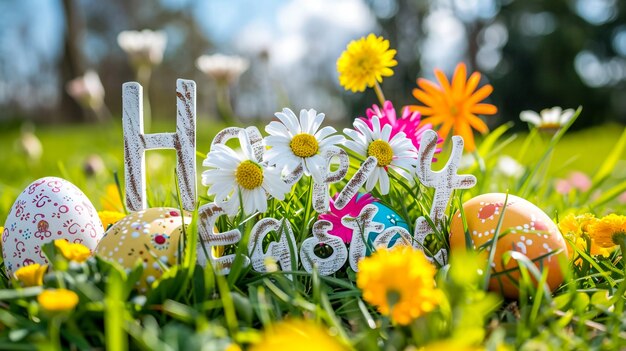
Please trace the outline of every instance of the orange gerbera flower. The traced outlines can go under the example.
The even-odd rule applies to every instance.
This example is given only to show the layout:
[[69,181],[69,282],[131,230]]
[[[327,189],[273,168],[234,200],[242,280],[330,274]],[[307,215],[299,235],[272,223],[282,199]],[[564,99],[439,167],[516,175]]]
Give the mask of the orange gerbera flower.
[[480,73],[475,72],[467,79],[465,63],[458,63],[451,84],[441,70],[435,68],[435,74],[439,84],[420,78],[416,81],[419,87],[413,90],[413,96],[426,106],[411,106],[411,110],[420,112],[425,117],[421,123],[431,123],[435,126],[440,126],[438,132],[440,137],[445,139],[452,128],[454,134],[464,137],[466,151],[473,152],[476,148],[472,128],[482,133],[489,131],[487,125],[476,115],[493,115],[498,111],[495,105],[480,102],[489,96],[494,88],[488,84],[476,90],[481,77]]

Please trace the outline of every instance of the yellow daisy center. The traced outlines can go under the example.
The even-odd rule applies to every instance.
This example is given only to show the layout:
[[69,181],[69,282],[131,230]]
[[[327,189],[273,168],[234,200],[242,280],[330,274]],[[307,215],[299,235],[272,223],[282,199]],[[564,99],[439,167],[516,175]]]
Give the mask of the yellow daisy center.
[[373,156],[377,159],[379,167],[385,167],[389,165],[392,161],[393,157],[393,151],[389,143],[379,139],[372,142],[369,144],[367,152],[368,156]]
[[296,156],[305,158],[310,157],[314,155],[318,152],[319,146],[318,142],[314,136],[310,134],[303,133],[297,135],[293,137],[290,143],[290,147],[293,152]]
[[365,50],[364,49],[366,56],[359,58],[353,68],[356,75],[366,76],[371,74],[381,65],[379,57],[373,56],[377,53],[372,50]]
[[254,189],[262,185],[264,177],[262,168],[257,164],[252,161],[248,160],[240,163],[235,172],[235,177],[236,181],[241,187],[245,189],[250,190]]
[[[430,264],[422,252],[406,246],[398,246],[390,250],[384,249],[377,251],[370,256],[364,258],[358,263],[357,285],[362,291],[364,300],[377,307],[382,314],[388,316],[395,322],[401,325],[408,325],[413,320],[434,310],[440,303],[443,295],[436,287],[434,278],[436,271],[435,267]],[[411,267],[407,270],[395,269],[398,267]]]
[[556,133],[561,127],[561,124],[557,123],[542,123],[544,124],[540,124],[537,128],[541,131],[552,135]]

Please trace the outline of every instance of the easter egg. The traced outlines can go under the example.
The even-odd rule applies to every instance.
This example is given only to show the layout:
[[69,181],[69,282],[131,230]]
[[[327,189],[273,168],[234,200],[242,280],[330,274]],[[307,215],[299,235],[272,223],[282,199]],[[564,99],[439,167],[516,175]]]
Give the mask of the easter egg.
[[42,245],[57,239],[65,239],[70,242],[83,244],[93,251],[104,234],[104,230],[94,207],[84,193],[70,182],[60,178],[52,177],[46,177],[37,180],[30,184],[17,198],[10,211],[5,223],[2,235],[2,251],[7,272],[10,276],[21,267],[35,263],[44,264],[48,262],[42,250]]
[[178,261],[180,237],[183,229],[183,221],[187,224],[191,223],[191,218],[187,216],[182,216],[179,210],[172,208],[149,208],[149,209],[132,213],[122,219],[109,228],[96,249],[96,253],[104,259],[119,263],[128,271],[135,266],[138,260],[142,260],[144,268],[142,275],[137,284],[140,292],[145,292],[152,283],[163,274],[162,265],[169,267],[175,265]]
[[[409,229],[407,222],[396,212],[392,209],[384,204],[378,201],[371,203],[377,207],[378,211],[372,220],[375,222],[383,223],[384,229],[395,226],[402,227],[408,231]],[[373,246],[373,242],[380,233],[369,233],[368,239],[370,243],[370,246]],[[396,236],[389,242],[392,246],[399,237],[400,236]],[[369,255],[369,245],[367,254]]]
[[[505,266],[502,259],[502,254],[511,250],[524,254],[542,271],[548,269],[547,285],[554,291],[564,280],[559,262],[561,258],[567,259],[567,251],[566,244],[556,225],[547,214],[530,202],[517,196],[509,195],[504,209],[506,194],[502,193],[491,193],[477,196],[463,204],[463,209],[467,222],[471,247],[477,249],[493,238],[500,216],[504,211],[504,216],[496,247],[495,258],[492,264],[492,276],[489,286],[490,290],[500,292],[505,296],[511,298],[518,298],[518,290],[515,283],[520,278],[517,261],[512,258]],[[460,212],[454,214],[450,229],[450,245],[453,256],[455,250],[464,250],[466,246],[466,237]],[[492,247],[488,246],[479,254],[487,260]],[[508,273],[502,275],[503,270]]]
[[[353,230],[345,226],[342,222],[342,218],[347,217],[357,217],[366,206],[372,204],[378,209],[371,221],[383,224],[383,230],[392,227],[397,226],[409,230],[407,222],[395,211],[381,202],[369,193],[360,193],[355,196],[341,209],[337,209],[334,205],[334,201],[337,196],[336,194],[330,204],[330,211],[319,215],[318,220],[327,220],[332,224],[332,228],[327,233],[341,238],[346,244],[351,242],[353,234]],[[367,237],[368,245],[366,245],[366,254],[370,255],[370,247],[373,247],[373,242],[380,233],[374,232],[370,232]],[[400,237],[391,238],[391,246]]]

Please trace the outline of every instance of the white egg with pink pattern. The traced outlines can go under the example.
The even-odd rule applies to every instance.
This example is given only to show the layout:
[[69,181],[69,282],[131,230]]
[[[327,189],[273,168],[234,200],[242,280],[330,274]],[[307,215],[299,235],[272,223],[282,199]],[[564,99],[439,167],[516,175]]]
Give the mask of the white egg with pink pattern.
[[67,180],[55,177],[46,177],[37,180],[30,184],[18,197],[12,207],[6,220],[2,237],[2,251],[7,273],[11,275],[21,267],[35,263],[44,264],[48,262],[42,250],[42,245],[57,239],[64,239],[72,243],[81,243],[87,247],[93,252],[104,234],[104,230],[96,210],[90,201],[81,190]]

